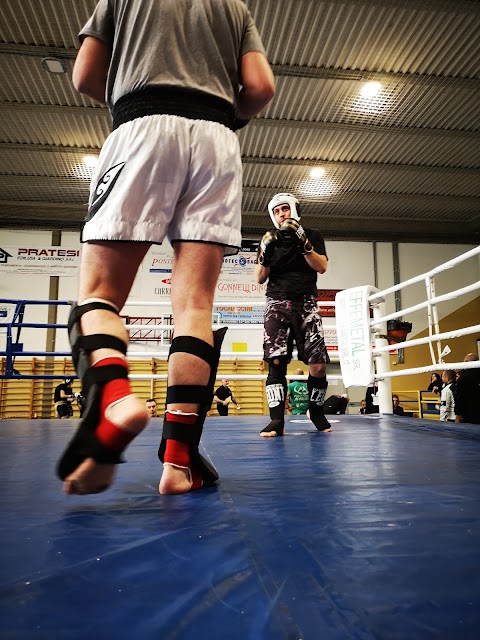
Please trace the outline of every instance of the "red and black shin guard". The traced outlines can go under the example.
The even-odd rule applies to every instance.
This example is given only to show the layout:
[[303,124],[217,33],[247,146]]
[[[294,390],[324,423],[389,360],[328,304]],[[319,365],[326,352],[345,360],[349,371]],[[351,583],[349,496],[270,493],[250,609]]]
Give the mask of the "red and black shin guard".
[[135,435],[121,430],[107,418],[109,406],[131,394],[128,378],[128,367],[125,359],[120,356],[100,360],[94,366],[90,366],[90,353],[101,348],[111,348],[125,355],[127,350],[126,344],[114,336],[103,334],[82,336],[79,320],[83,314],[96,309],[103,309],[118,314],[118,310],[107,302],[93,301],[72,307],[68,323],[70,343],[72,347],[72,358],[78,375],[82,382],[82,390],[86,398],[86,404],[79,427],[57,464],[57,475],[63,480],[69,475],[87,458],[92,458],[97,462],[107,464],[117,464],[122,462],[121,453]]
[[199,403],[198,415],[166,411],[162,437],[158,452],[158,457],[162,463],[170,464],[183,468],[189,468],[192,475],[193,489],[214,484],[218,479],[218,474],[214,467],[199,453],[199,446],[206,415],[211,406],[221,347],[227,328],[223,328],[213,332],[214,343],[213,347],[202,340],[189,336],[180,336],[173,339],[169,353],[182,352],[197,356],[209,364],[211,368],[210,375],[207,385],[176,385],[167,387],[167,404]]

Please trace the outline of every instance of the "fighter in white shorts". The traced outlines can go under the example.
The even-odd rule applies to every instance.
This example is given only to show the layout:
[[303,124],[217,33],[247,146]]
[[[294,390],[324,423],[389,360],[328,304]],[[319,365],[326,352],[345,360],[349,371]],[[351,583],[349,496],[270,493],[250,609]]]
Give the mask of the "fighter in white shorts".
[[91,188],[89,209],[82,235],[83,243],[78,302],[68,320],[73,359],[88,402],[80,426],[56,467],[67,494],[99,492],[110,485],[124,449],[148,422],[144,403],[133,395],[128,382],[127,335],[119,314],[127,298],[138,269],[151,244],[169,238],[174,250],[171,297],[175,328],[168,364],[167,408],[159,456],[164,465],[159,491],[163,494],[183,493],[217,481],[217,472],[200,454],[198,449],[206,413],[211,404],[224,329],[212,334],[211,321],[214,292],[224,255],[235,253],[240,245],[241,164],[238,141],[233,131],[244,125],[263,108],[274,95],[274,80],[258,32],[245,4],[239,0],[196,0],[195,4],[181,0],[101,0],[80,34],[81,45],[72,79],[77,90],[110,107],[114,127],[103,148]]

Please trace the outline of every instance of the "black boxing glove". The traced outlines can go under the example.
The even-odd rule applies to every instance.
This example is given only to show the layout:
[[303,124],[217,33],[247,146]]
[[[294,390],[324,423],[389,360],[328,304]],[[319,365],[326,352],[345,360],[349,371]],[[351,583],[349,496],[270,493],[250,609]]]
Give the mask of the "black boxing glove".
[[258,263],[264,267],[270,266],[271,260],[273,256],[275,248],[279,245],[279,238],[277,232],[269,231],[265,233],[260,242],[258,258]]
[[303,255],[310,254],[313,250],[313,246],[307,237],[303,228],[299,222],[296,219],[290,218],[285,220],[280,227],[281,232],[286,234],[294,239],[298,247],[301,251]]

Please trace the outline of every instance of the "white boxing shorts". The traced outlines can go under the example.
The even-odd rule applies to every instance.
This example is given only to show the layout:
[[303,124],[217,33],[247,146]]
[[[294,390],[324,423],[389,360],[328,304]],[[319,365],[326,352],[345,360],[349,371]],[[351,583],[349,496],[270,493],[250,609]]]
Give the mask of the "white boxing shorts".
[[235,133],[219,123],[162,114],[137,118],[123,124],[110,134],[102,148],[91,184],[88,215],[82,232],[81,241],[138,241],[161,244],[166,236],[171,243],[177,241],[198,241],[225,245],[225,255],[236,254],[241,245],[241,217],[242,169],[239,142]]

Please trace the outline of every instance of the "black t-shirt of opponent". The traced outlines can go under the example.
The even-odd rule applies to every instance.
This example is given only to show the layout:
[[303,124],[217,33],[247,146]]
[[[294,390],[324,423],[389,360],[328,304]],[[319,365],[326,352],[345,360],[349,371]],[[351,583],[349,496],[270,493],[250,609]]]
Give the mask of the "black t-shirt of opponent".
[[[281,233],[283,243],[281,247],[276,247],[270,266],[270,272],[266,292],[267,297],[279,300],[287,299],[292,300],[302,299],[306,295],[317,296],[317,272],[309,266],[296,242],[289,235]],[[316,253],[327,256],[323,236],[317,230],[305,229],[306,235],[312,244]]]

